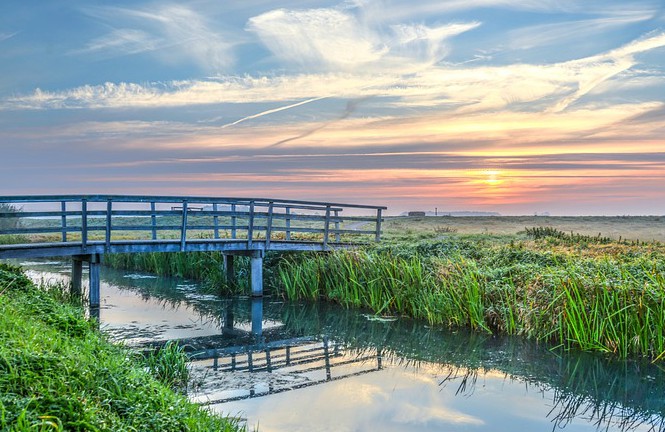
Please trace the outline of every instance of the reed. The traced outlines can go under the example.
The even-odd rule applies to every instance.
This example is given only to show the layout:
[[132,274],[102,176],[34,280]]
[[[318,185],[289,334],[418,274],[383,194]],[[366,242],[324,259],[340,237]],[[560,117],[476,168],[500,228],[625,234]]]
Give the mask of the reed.
[[[486,333],[518,334],[542,341],[554,342],[565,348],[605,352],[620,357],[645,357],[658,361],[665,357],[665,255],[658,247],[647,249],[620,245],[601,256],[596,249],[572,252],[524,242],[498,243],[481,239],[472,245],[464,239],[447,239],[441,242],[429,242],[407,245],[392,245],[358,251],[340,251],[284,260],[278,266],[280,292],[285,298],[315,300],[321,298],[348,307],[365,308],[382,315],[398,314],[425,320],[430,324],[469,328]],[[608,247],[604,240],[593,247]],[[589,239],[577,239],[585,244]]]

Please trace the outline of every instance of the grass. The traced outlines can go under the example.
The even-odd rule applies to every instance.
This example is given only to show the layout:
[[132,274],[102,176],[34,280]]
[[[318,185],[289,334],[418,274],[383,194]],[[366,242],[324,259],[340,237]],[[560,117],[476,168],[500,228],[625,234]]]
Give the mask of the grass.
[[[37,288],[15,267],[0,264],[0,430],[15,431],[211,431],[230,431],[241,430],[236,421],[214,415],[189,402],[186,397],[173,391],[170,386],[179,383],[180,375],[160,372],[170,369],[165,365],[178,365],[168,357],[179,354],[172,349],[168,354],[156,354],[151,364],[126,349],[108,343],[95,328],[94,323],[85,319],[81,308],[61,290],[54,288],[46,290]],[[155,377],[150,371],[157,372]]]
[[602,238],[573,235],[565,238],[542,236],[532,239],[479,236],[454,236],[443,240],[412,243],[393,243],[370,249],[306,255],[285,260],[279,264],[280,294],[289,299],[324,299],[349,307],[367,308],[377,314],[389,315],[398,314],[424,320],[433,325],[470,328],[481,332],[522,335],[533,339],[556,343],[565,348],[605,352],[620,357],[645,357],[656,361],[665,358],[665,248],[659,244],[641,245],[620,243]]

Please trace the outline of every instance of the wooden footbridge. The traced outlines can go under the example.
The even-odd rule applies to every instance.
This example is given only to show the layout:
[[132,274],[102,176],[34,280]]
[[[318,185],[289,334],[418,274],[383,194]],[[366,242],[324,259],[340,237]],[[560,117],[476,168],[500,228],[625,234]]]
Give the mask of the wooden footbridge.
[[382,212],[386,207],[336,203],[252,198],[97,195],[62,195],[58,196],[0,196],[0,259],[43,257],[72,257],[72,289],[80,294],[83,262],[89,264],[90,304],[94,308],[100,304],[99,269],[103,254],[124,253],[219,251],[223,253],[227,278],[233,275],[233,256],[250,256],[252,294],[259,297],[263,291],[263,258],[266,251],[327,251],[333,249],[354,247],[372,241],[380,241],[381,234]]

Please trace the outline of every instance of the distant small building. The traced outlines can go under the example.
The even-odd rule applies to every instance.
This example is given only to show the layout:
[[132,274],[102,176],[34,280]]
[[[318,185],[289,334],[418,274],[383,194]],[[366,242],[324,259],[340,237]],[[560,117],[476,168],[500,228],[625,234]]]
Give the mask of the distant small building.
[[408,214],[408,216],[418,217],[422,217],[426,216],[426,212],[422,211],[409,211]]

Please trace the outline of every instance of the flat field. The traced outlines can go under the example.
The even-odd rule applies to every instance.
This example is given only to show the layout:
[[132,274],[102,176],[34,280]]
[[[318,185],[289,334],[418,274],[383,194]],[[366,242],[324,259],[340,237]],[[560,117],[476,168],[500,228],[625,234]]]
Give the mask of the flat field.
[[525,232],[525,228],[542,227],[551,227],[567,233],[573,232],[582,235],[608,237],[616,240],[665,242],[665,216],[577,216],[573,217],[551,216],[491,216],[473,217],[430,216],[426,217],[386,217],[383,227],[385,239],[399,239],[406,240],[410,238],[419,239],[436,238],[449,233],[473,234],[513,235]]

